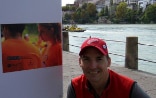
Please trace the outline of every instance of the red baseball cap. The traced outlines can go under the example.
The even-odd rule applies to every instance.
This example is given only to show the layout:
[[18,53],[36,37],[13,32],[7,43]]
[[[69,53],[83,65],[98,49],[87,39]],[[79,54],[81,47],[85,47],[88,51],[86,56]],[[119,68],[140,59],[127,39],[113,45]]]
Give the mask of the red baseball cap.
[[85,49],[85,48],[90,47],[94,47],[98,49],[100,52],[101,50],[101,53],[105,54],[103,55],[108,55],[108,51],[106,43],[104,40],[97,38],[89,38],[83,42],[81,48],[80,53],[79,51],[79,55],[83,55],[82,54]]

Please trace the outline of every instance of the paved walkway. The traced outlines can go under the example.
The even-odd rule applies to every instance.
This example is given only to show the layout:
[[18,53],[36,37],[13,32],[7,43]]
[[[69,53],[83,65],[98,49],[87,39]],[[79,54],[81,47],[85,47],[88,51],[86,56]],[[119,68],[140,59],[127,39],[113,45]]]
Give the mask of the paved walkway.
[[[131,78],[138,82],[138,83],[148,94],[149,96],[150,94],[151,98],[156,98],[156,75],[154,75],[147,73],[139,71],[137,71],[129,69],[119,66],[115,64],[112,64],[110,68],[111,69],[115,71]],[[68,85],[73,77],[77,76],[83,73],[82,72],[82,71],[79,66],[78,61],[78,54],[67,52],[63,51],[63,98],[66,98],[67,89]]]

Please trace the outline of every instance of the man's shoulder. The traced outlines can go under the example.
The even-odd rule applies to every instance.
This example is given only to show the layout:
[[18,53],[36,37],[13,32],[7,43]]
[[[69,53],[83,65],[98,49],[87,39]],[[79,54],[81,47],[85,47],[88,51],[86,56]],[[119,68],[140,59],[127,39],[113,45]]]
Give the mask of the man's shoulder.
[[79,80],[85,78],[84,74],[82,74],[76,77],[72,78],[72,80]]
[[130,96],[132,96],[129,98],[150,98],[150,97],[139,85],[135,82],[133,85]]
[[76,77],[72,78],[72,83],[79,84],[87,80],[86,79],[86,78],[84,74],[80,75]]
[[133,79],[129,77],[116,72],[112,70],[109,70],[110,76],[112,78],[118,79],[122,79],[123,81],[126,80],[127,81],[128,80],[132,82],[134,82],[134,80]]

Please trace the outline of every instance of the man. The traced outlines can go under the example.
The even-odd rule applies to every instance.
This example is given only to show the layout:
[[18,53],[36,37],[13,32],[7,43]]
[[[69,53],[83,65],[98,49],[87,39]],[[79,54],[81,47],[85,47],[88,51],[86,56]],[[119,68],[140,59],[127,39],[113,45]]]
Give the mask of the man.
[[43,66],[47,67],[54,66],[58,66],[62,65],[62,51],[61,36],[61,27],[60,23],[42,23],[38,24],[38,29],[40,38],[45,42],[46,42],[46,48],[45,46],[42,52],[42,60]]
[[7,72],[19,71],[24,70],[33,69],[41,67],[41,56],[39,50],[40,49],[38,49],[30,43],[23,39],[22,36],[23,30],[25,29],[25,25],[23,24],[2,24],[2,31],[4,35],[5,40],[2,43],[2,57],[3,71],[4,73]]
[[81,75],[72,79],[71,82],[71,83],[68,88],[67,97],[68,98],[150,98],[138,85],[135,81],[125,76],[120,75],[113,71],[107,68],[111,65],[111,60],[108,54],[108,51],[106,43],[102,40],[98,38],[90,38],[86,40],[85,40],[82,45],[79,54],[80,58],[79,59],[79,64],[82,69],[84,74]]

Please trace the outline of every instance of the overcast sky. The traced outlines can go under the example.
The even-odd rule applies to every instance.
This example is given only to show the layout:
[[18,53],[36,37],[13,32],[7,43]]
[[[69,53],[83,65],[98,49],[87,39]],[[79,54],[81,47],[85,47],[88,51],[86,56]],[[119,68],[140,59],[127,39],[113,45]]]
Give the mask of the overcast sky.
[[62,0],[62,6],[65,6],[67,4],[73,4],[75,0]]

